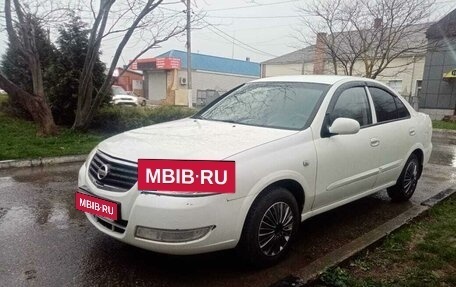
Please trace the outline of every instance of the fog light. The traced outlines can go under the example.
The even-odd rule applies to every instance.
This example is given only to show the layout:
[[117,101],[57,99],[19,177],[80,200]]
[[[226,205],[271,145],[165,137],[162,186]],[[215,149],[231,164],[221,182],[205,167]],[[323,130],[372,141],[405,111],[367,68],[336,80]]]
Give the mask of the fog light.
[[136,229],[136,237],[140,238],[154,241],[176,243],[196,240],[203,237],[216,227],[212,225],[206,227],[191,229],[172,230],[162,229],[157,229],[139,226]]

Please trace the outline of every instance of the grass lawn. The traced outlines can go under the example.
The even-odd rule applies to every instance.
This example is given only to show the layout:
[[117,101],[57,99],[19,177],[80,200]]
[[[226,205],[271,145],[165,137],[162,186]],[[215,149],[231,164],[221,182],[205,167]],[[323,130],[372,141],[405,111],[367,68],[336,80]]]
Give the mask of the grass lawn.
[[443,121],[435,120],[433,122],[433,128],[439,129],[443,129],[456,130],[456,123],[454,122],[447,122]]
[[35,135],[36,131],[35,125],[31,122],[26,121],[8,116],[0,111],[0,160],[28,158],[33,158],[82,154],[89,153],[92,148],[104,138],[98,135],[72,132],[71,130],[62,128],[58,136],[46,137],[38,137]]
[[114,134],[140,127],[163,122],[184,118],[194,114],[196,110],[185,107],[169,106],[164,106],[155,108],[108,106],[101,109],[99,113],[95,118],[92,125],[93,133],[80,133],[74,132],[67,128],[61,128],[58,136],[48,137],[36,137],[36,126],[31,122],[10,116],[4,112],[8,100],[7,95],[0,95],[0,160],[27,158],[33,158],[82,154],[89,153],[94,146],[108,136]]
[[365,287],[372,286],[425,286],[456,286],[456,194],[429,210],[423,217],[391,234],[380,246],[370,251],[365,252],[342,266],[331,269],[325,272],[314,286],[361,286]]

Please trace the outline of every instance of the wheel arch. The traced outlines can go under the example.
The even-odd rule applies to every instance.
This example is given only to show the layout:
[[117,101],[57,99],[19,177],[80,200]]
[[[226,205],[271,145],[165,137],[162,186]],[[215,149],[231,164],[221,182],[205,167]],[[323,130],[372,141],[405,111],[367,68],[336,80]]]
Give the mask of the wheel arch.
[[305,183],[301,183],[299,179],[292,176],[284,177],[281,176],[262,184],[256,188],[256,192],[252,193],[252,196],[247,196],[251,199],[244,202],[244,206],[240,222],[239,222],[242,232],[244,229],[246,220],[252,207],[253,207],[255,203],[262,195],[270,190],[275,187],[281,187],[286,189],[290,191],[295,198],[297,202],[300,214],[302,214],[306,203],[312,202],[306,195],[306,188]]
[[297,181],[292,179],[282,179],[270,184],[258,194],[258,196],[265,191],[275,187],[281,187],[286,189],[291,192],[297,203],[298,204],[299,212],[302,213],[304,207],[305,199],[306,201],[304,189],[301,184]]
[[237,230],[240,231],[237,238],[240,239],[244,229],[246,221],[252,208],[257,200],[267,191],[274,187],[281,187],[290,191],[297,202],[302,221],[302,213],[310,209],[312,202],[313,204],[314,188],[312,182],[308,183],[305,177],[301,174],[295,171],[287,170],[280,170],[263,177],[251,186],[246,196],[242,197],[242,201],[237,222]]
[[247,207],[243,213],[242,219],[240,223],[240,235],[238,244],[242,240],[242,236],[244,236],[247,219],[250,213],[252,208],[255,204],[261,197],[261,196],[269,191],[274,188],[281,187],[287,189],[292,195],[296,199],[298,207],[299,214],[302,214],[306,201],[306,196],[305,191],[305,187],[296,179],[290,178],[279,178],[265,185],[257,192],[253,195],[247,205],[243,207]]

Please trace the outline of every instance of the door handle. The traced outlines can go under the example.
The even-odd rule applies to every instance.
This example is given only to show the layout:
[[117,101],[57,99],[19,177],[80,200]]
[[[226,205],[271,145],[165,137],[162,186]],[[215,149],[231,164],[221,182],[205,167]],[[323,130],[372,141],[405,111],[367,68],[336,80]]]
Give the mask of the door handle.
[[379,146],[380,142],[380,140],[376,138],[372,138],[370,141],[370,145],[373,147],[375,147]]
[[413,128],[409,130],[409,134],[410,136],[414,136],[416,133],[415,128],[414,130]]

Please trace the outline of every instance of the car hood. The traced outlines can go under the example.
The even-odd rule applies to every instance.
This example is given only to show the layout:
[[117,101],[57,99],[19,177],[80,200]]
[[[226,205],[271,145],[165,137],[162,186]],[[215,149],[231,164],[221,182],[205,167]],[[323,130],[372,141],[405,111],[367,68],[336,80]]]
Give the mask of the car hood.
[[235,154],[260,145],[297,133],[297,131],[259,127],[213,121],[191,119],[189,118],[150,126],[149,126],[126,132],[110,138],[100,143],[98,149],[112,156],[132,161],[136,161],[141,158],[152,159],[184,159],[207,160],[220,160],[225,159]]

